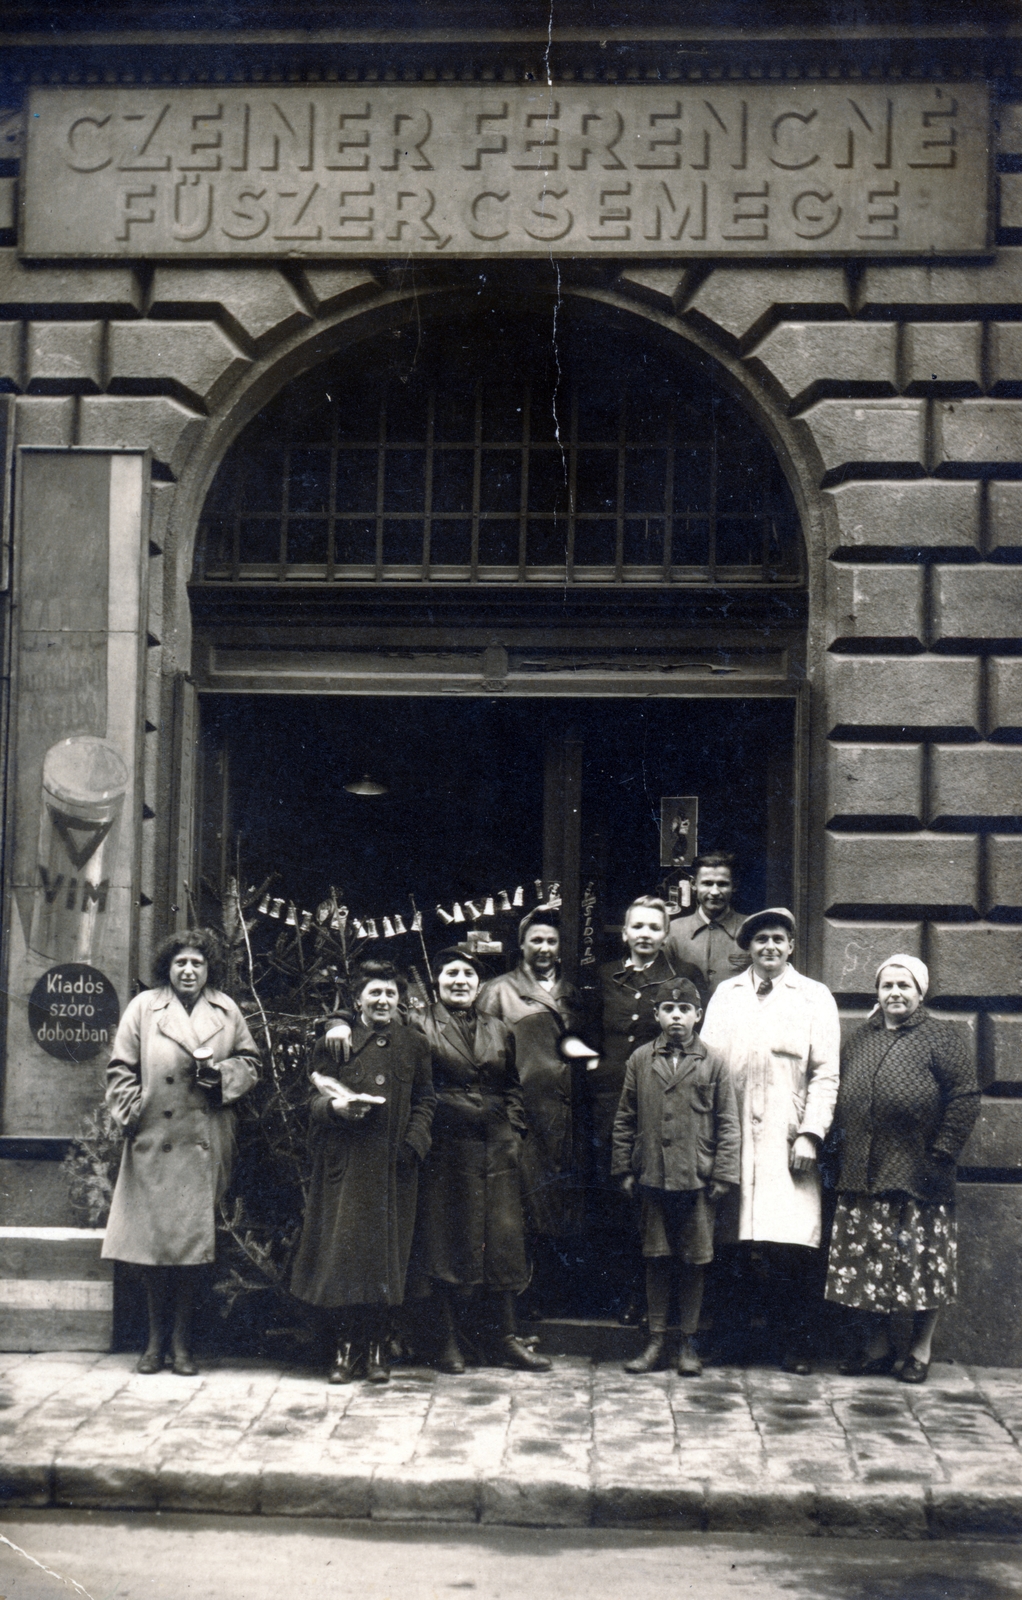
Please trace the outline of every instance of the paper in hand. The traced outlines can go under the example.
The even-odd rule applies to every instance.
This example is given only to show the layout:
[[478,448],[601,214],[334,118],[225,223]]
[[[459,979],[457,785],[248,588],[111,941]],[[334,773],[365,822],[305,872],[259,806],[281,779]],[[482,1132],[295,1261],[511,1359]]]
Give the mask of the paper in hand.
[[354,1092],[331,1076],[313,1072],[309,1075],[314,1086],[334,1103],[343,1106],[353,1103],[386,1104],[386,1097],[377,1095]]

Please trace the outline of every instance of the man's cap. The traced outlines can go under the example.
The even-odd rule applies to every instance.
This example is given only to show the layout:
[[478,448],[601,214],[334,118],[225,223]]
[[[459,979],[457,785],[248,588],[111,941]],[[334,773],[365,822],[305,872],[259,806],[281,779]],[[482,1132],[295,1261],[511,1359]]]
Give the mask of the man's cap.
[[480,977],[484,977],[484,968],[479,958],[468,949],[457,946],[443,948],[432,957],[432,965],[434,974],[439,975],[445,966],[456,961],[466,963],[472,967]]
[[796,932],[796,921],[791,911],[783,907],[773,907],[754,913],[745,919],[736,936],[737,944],[744,950],[748,950],[753,936],[764,927],[779,924],[785,925],[793,938]]
[[699,1008],[703,1004],[698,990],[691,981],[683,978],[674,978],[660,984],[657,988],[654,997],[654,1003],[657,1007],[665,1003],[688,1002]]

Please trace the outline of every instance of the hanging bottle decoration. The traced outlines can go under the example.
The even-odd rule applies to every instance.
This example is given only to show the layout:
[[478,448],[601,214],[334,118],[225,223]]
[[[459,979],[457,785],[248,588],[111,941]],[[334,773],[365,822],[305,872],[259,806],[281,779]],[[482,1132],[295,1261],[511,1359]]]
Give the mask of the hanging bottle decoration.
[[271,918],[280,919],[285,902],[283,898],[275,898],[272,902],[268,914]]
[[401,914],[395,914],[393,918],[393,927],[395,935],[404,935],[408,931],[403,921]]
[[506,890],[501,890],[499,896],[499,911],[503,913],[510,913],[512,910],[512,905]]
[[455,901],[453,908],[452,920],[456,923],[464,923],[465,917],[460,904]]
[[494,900],[492,896],[487,896],[483,909],[483,916],[489,918],[495,916],[495,911]]
[[297,913],[294,903],[289,902],[287,911],[286,922],[287,926],[297,927]]
[[271,898],[269,894],[265,894],[258,907],[258,912],[262,915],[266,916],[270,913]]
[[480,907],[473,900],[466,900],[465,907],[469,913],[473,921],[478,921],[482,914]]
[[382,919],[383,936],[386,940],[395,937],[395,929],[389,917],[384,916]]
[[[437,914],[445,925],[450,925],[455,919],[452,914],[447,912],[439,903],[436,907]],[[419,929],[416,931],[421,931],[421,914],[418,914],[416,919],[419,924]]]
[[[421,933],[423,929],[422,913],[416,909],[411,926],[411,931]],[[446,912],[441,912],[445,920],[447,916]],[[438,911],[442,911],[442,908],[438,907]]]
[[523,908],[524,904],[524,894],[523,885],[518,885],[515,890],[512,904],[514,908],[519,909]]
[[375,920],[371,918],[367,918],[365,923],[366,929],[366,937],[371,940],[377,940],[379,936]]

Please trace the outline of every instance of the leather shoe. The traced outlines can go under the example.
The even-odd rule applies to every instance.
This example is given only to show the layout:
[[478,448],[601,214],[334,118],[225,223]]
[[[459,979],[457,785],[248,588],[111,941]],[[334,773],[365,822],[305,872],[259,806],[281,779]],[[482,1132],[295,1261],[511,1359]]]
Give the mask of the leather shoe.
[[839,1363],[838,1371],[843,1375],[865,1377],[887,1375],[891,1373],[897,1356],[892,1349],[885,1354],[871,1359],[861,1355]]
[[678,1354],[676,1368],[678,1375],[683,1376],[698,1376],[702,1374],[703,1365],[692,1339],[687,1337],[682,1343]]
[[624,1372],[634,1375],[639,1375],[662,1369],[665,1365],[665,1341],[664,1336],[660,1335],[651,1338],[646,1348],[641,1355],[624,1364]]
[[552,1364],[548,1357],[537,1354],[531,1349],[516,1335],[507,1335],[501,1341],[501,1358],[504,1366],[526,1371],[549,1371]]
[[452,1333],[447,1339],[442,1350],[437,1358],[436,1365],[441,1372],[457,1375],[464,1374],[466,1370],[465,1360],[456,1339]]
[[928,1377],[929,1363],[922,1362],[910,1354],[906,1358],[898,1375],[900,1381],[908,1384],[917,1385],[924,1383]]
[[198,1372],[198,1368],[189,1352],[182,1351],[172,1355],[171,1364],[171,1371],[175,1374],[181,1376],[195,1376]]
[[370,1344],[366,1366],[365,1378],[369,1383],[384,1384],[390,1381],[390,1369],[387,1359],[386,1347],[378,1341]]
[[355,1358],[353,1346],[349,1341],[338,1345],[333,1364],[328,1375],[328,1383],[333,1384],[347,1384],[353,1380],[355,1373]]
[[784,1371],[794,1375],[810,1375],[813,1371],[813,1365],[807,1356],[795,1352],[786,1354],[781,1364]]
[[162,1352],[153,1352],[147,1349],[138,1360],[136,1367],[138,1373],[146,1375],[153,1375],[163,1370],[164,1364],[164,1357]]

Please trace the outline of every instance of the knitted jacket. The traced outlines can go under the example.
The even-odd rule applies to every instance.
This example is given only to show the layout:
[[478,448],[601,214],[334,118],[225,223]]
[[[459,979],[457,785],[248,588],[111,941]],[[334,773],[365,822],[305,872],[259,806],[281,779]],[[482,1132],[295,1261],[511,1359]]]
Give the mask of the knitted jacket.
[[954,1198],[955,1164],[978,1114],[978,1087],[975,1074],[957,1030],[920,1007],[897,1030],[887,1030],[881,1013],[869,1019],[851,1038],[842,1054],[840,1086],[831,1138],[840,1159],[838,1190],[876,1194],[897,1191],[926,1202],[947,1202]]

